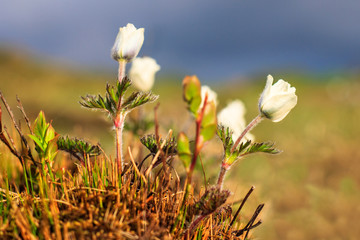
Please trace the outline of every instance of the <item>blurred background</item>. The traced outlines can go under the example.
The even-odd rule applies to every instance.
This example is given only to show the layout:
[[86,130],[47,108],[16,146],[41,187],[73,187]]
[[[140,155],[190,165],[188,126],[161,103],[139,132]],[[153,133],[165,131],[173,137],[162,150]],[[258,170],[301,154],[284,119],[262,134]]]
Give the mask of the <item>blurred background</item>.
[[[104,93],[105,82],[116,82],[117,63],[110,58],[110,52],[119,28],[130,22],[136,26],[145,28],[145,41],[139,56],[152,56],[161,66],[161,70],[157,75],[154,92],[160,94],[160,122],[165,133],[171,127],[176,133],[185,125],[188,118],[185,108],[181,109],[177,105],[183,106],[181,94],[181,80],[187,74],[196,74],[203,83],[211,86],[219,95],[221,110],[230,100],[239,99],[243,100],[248,110],[246,116],[248,122],[257,115],[257,100],[264,86],[267,74],[272,74],[275,79],[283,78],[297,88],[298,106],[280,123],[265,121],[253,131],[258,141],[273,141],[284,152],[277,156],[259,155],[251,156],[236,164],[230,171],[226,184],[233,192],[232,201],[240,200],[252,185],[257,187],[246,208],[244,218],[250,217],[257,204],[265,202],[265,210],[262,216],[264,222],[254,233],[255,239],[358,239],[360,232],[358,227],[360,192],[360,151],[357,146],[360,141],[360,94],[360,54],[359,1],[312,0],[285,0],[173,1],[159,0],[115,1],[47,1],[43,0],[25,1],[13,0],[0,3],[0,89],[19,118],[15,96],[19,95],[32,121],[42,109],[59,133],[83,137],[95,143],[100,142],[106,151],[113,154],[113,134],[110,123],[100,114],[88,111],[78,104],[81,95]],[[210,182],[215,180],[221,157],[221,144],[215,140],[211,146],[218,146],[218,151],[211,151],[210,147],[203,149]],[[152,118],[154,104],[143,110]],[[0,157],[3,161],[9,154],[2,151]],[[4,121],[10,126],[9,119],[3,114]]]

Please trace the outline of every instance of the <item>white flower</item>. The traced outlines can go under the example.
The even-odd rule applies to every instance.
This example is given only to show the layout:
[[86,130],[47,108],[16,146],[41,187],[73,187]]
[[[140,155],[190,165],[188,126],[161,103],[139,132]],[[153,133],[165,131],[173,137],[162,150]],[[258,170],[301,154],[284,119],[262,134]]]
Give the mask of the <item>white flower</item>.
[[148,57],[144,57],[142,58],[135,58],[132,63],[132,65],[129,71],[129,77],[135,87],[141,91],[145,91],[143,92],[149,91],[152,87],[154,83],[155,77],[155,73],[160,70],[160,67],[153,58]]
[[217,106],[218,102],[217,97],[217,93],[215,92],[209,87],[205,85],[204,84],[201,88],[201,99],[200,110],[203,106],[204,103],[206,92],[208,97],[207,100],[207,102],[214,102],[215,106]]
[[[233,100],[235,101],[230,102],[226,107],[219,112],[218,117],[218,122],[226,127],[229,127],[233,132],[233,141],[235,142],[237,139],[241,134],[246,127],[246,122],[244,116],[246,112],[245,106],[244,105],[242,101],[238,100]],[[242,140],[242,142],[245,141],[250,140],[254,140],[254,136],[248,132]]]
[[290,84],[281,79],[272,85],[273,81],[273,77],[270,75],[268,75],[266,85],[263,91],[259,100],[259,110],[262,116],[266,117],[274,122],[278,122],[285,118],[290,111],[297,103],[297,97],[295,93],[296,90],[295,87],[290,87]]
[[144,39],[144,28],[142,28],[136,29],[134,25],[129,23],[128,23],[126,27],[124,27],[120,28],[113,47],[111,51],[112,58],[116,60],[116,61],[125,60],[123,61],[129,62],[138,55],[139,52],[142,46]]

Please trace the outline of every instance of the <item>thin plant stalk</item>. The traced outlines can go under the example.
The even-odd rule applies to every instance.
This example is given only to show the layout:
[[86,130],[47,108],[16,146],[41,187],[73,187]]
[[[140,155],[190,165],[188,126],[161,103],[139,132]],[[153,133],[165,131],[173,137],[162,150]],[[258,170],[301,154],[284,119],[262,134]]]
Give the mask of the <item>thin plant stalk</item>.
[[194,152],[193,154],[191,163],[189,169],[187,173],[187,176],[185,184],[185,193],[184,193],[182,202],[180,206],[180,213],[173,226],[172,227],[171,231],[172,233],[177,224],[180,220],[181,218],[184,220],[186,212],[186,206],[185,204],[189,194],[191,187],[192,176],[196,163],[197,159],[203,144],[200,140],[200,135],[201,125],[206,105],[207,105],[208,96],[206,93],[203,106],[201,109],[196,119],[195,146]]
[[206,105],[207,105],[208,95],[206,94],[205,96],[204,103],[196,120],[196,126],[195,145],[195,149],[192,158],[192,160],[187,177],[187,184],[190,185],[192,180],[192,174],[195,167],[198,156],[203,145],[200,140],[200,135],[201,125],[203,118],[204,113]]
[[236,148],[239,144],[244,136],[258,124],[263,120],[263,116],[261,115],[259,115],[253,119],[243,131],[236,141],[231,150],[231,154],[232,153],[236,150]]
[[[258,124],[263,120],[263,116],[259,115],[253,119],[243,131],[240,136],[239,136],[231,149],[230,153],[232,154],[236,149],[239,144],[245,135],[250,131]],[[217,182],[217,186],[221,189],[223,184],[225,175],[226,173],[229,169],[231,165],[232,164],[227,163],[226,160],[227,159],[223,159],[221,166],[221,167]]]
[[117,118],[114,122],[115,126],[116,138],[116,157],[118,172],[121,176],[122,170],[122,136],[124,124],[125,116],[122,114],[118,114]]
[[227,164],[223,162],[221,166],[220,172],[218,178],[217,182],[217,186],[221,189],[222,187],[225,175],[230,166]]
[[[117,113],[115,118],[114,121],[116,136],[115,145],[116,143],[116,157],[118,173],[120,176],[122,172],[122,139],[123,129],[125,117],[126,116],[121,113],[121,106],[122,96],[120,96],[119,99]],[[125,76],[126,65],[126,61],[119,61],[118,76],[118,81],[121,83],[122,80]]]
[[121,61],[120,59],[119,63],[118,74],[118,80],[121,84],[122,79],[125,77],[126,64],[126,61]]

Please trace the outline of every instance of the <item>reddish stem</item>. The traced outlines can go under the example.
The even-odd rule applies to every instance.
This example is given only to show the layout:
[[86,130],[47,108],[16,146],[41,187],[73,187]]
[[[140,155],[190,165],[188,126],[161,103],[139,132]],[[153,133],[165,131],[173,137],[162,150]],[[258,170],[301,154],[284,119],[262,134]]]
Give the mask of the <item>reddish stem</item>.
[[229,165],[223,162],[221,166],[221,168],[218,178],[217,185],[219,189],[221,189],[223,184],[224,178],[226,173],[230,167]]
[[118,80],[121,84],[122,79],[125,77],[126,61],[119,60],[121,61],[119,61],[118,76]]
[[[123,128],[125,117],[125,115],[121,113],[121,106],[122,96],[119,96],[119,98],[117,108],[116,118],[114,119],[114,123],[116,135],[116,158],[119,176],[122,172],[122,138]],[[125,77],[126,64],[126,61],[121,61],[120,59],[119,63],[118,74],[118,80],[121,84],[122,79]]]
[[122,135],[124,122],[125,116],[121,114],[118,114],[118,115],[114,122],[115,129],[116,135],[116,158],[118,170],[119,175],[121,175],[122,171]]
[[231,150],[231,154],[232,153],[234,152],[236,148],[239,144],[243,137],[253,128],[259,123],[260,123],[263,118],[261,115],[258,115],[258,116],[254,118],[244,130],[238,138],[237,140],[233,146]]
[[187,178],[187,184],[191,184],[192,176],[193,171],[195,167],[197,158],[201,149],[203,145],[203,142],[200,142],[200,135],[201,125],[203,118],[204,112],[207,104],[208,96],[206,93],[203,106],[200,111],[196,119],[196,128],[195,143],[195,147],[191,164],[189,170]]

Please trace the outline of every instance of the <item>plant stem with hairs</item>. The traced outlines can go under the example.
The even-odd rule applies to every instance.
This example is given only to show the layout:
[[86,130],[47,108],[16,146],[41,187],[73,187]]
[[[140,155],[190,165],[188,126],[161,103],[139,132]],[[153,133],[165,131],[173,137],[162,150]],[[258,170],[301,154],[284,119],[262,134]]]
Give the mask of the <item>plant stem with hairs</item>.
[[232,153],[234,152],[236,148],[239,144],[244,136],[251,130],[259,123],[263,120],[263,116],[261,115],[259,115],[253,119],[243,131],[234,144],[231,150],[231,154]]
[[120,83],[125,76],[126,64],[128,62],[124,61],[119,61],[118,76],[118,80]]
[[[234,144],[231,149],[230,154],[232,154],[236,149],[239,144],[245,135],[251,130],[264,119],[263,118],[261,115],[259,115],[253,119],[243,131]],[[231,165],[232,164],[227,163],[226,159],[224,158],[222,162],[220,171],[217,182],[217,185],[221,190],[223,183],[226,172],[230,169]]]
[[[114,125],[116,134],[116,142],[115,140],[116,148],[116,157],[118,172],[121,176],[122,168],[122,136],[125,118],[125,113],[121,113],[121,108],[122,96],[120,96],[119,99],[117,106],[117,111],[116,116],[114,120]],[[118,76],[118,80],[120,84],[125,75],[126,65],[126,61],[119,61]]]

